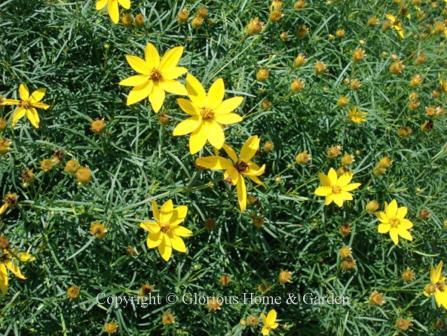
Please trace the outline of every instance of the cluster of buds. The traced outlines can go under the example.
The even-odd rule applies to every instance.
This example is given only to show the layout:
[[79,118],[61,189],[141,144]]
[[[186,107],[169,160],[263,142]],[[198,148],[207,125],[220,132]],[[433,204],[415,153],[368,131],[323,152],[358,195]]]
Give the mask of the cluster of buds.
[[282,17],[283,15],[282,11],[283,5],[283,1],[281,0],[272,0],[272,2],[270,6],[270,13],[269,17],[270,21],[274,22],[278,22]]
[[73,159],[69,159],[66,163],[64,170],[65,173],[70,174],[75,176],[77,180],[80,184],[86,184],[90,182],[92,178],[91,170],[87,167],[84,167],[80,165],[78,161]]
[[392,166],[392,162],[393,162],[389,157],[385,156],[378,161],[373,170],[373,174],[376,176],[380,176],[385,174],[387,169],[388,169]]
[[144,26],[145,19],[144,18],[143,14],[140,13],[135,16],[135,18],[131,13],[127,13],[121,16],[121,23],[126,27],[130,27],[134,25],[134,26],[139,28],[140,27]]

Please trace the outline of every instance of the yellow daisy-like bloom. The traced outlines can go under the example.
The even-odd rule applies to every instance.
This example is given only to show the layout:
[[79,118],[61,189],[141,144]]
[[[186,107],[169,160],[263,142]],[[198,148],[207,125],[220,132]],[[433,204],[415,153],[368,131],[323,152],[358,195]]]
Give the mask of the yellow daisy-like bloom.
[[369,113],[361,111],[358,107],[352,107],[348,112],[348,117],[351,122],[358,124],[365,122],[368,114]]
[[413,238],[408,230],[412,228],[413,226],[412,222],[405,218],[408,211],[407,207],[398,207],[397,201],[393,199],[389,204],[385,203],[385,209],[377,214],[378,219],[381,222],[378,227],[378,232],[384,234],[389,233],[390,237],[395,245],[398,245],[399,240],[399,236],[407,240],[412,240]]
[[244,144],[238,157],[234,149],[227,145],[223,145],[223,148],[231,160],[217,155],[206,157],[201,157],[196,160],[196,164],[197,166],[213,170],[225,170],[224,177],[227,181],[236,186],[239,205],[242,212],[245,211],[247,204],[247,197],[246,186],[244,176],[246,176],[258,185],[265,185],[258,177],[264,173],[265,169],[265,165],[259,166],[251,161],[255,155],[259,148],[260,140],[259,136],[251,136]]
[[122,80],[119,84],[123,86],[129,86],[134,87],[130,92],[127,98],[127,106],[131,105],[141,101],[148,97],[153,110],[157,113],[161,108],[165,100],[165,92],[180,95],[187,95],[186,87],[175,79],[189,71],[186,68],[177,66],[183,53],[184,47],[176,47],[169,50],[161,57],[153,44],[148,43],[145,48],[145,59],[131,55],[126,55],[127,62],[138,74]]
[[126,9],[130,9],[131,4],[131,0],[97,0],[96,3],[96,10],[102,10],[107,4],[108,13],[113,23],[117,24],[119,21],[119,5]]
[[277,317],[277,313],[275,309],[271,309],[268,313],[267,315],[263,314],[261,314],[261,319],[263,324],[262,331],[262,335],[265,336],[269,335],[272,330],[276,329],[279,325],[276,321]]
[[315,195],[325,197],[325,205],[329,205],[333,202],[340,207],[342,207],[345,201],[349,201],[353,199],[352,194],[349,192],[358,188],[362,183],[351,183],[352,178],[353,174],[349,172],[344,173],[338,177],[336,170],[331,167],[327,175],[320,173],[319,175],[320,183],[321,185],[314,191]]
[[140,227],[149,233],[146,242],[148,249],[157,248],[161,256],[166,262],[170,259],[173,249],[182,253],[186,253],[187,249],[182,238],[183,237],[190,237],[193,233],[188,229],[178,224],[183,222],[187,214],[188,209],[187,206],[179,206],[174,209],[173,200],[168,200],[159,209],[157,204],[154,200],[151,205],[153,214],[155,221],[147,221],[140,224]]
[[447,309],[447,284],[446,277],[442,275],[443,267],[443,263],[441,260],[436,267],[431,267],[430,276],[430,284],[427,285],[424,290],[424,294],[427,296],[434,296],[436,303],[438,307],[442,306],[443,308]]
[[[22,273],[15,261],[26,262],[34,260],[34,258],[29,253],[25,252],[13,253],[7,248],[0,250],[0,290],[3,294],[7,294],[9,283],[9,276],[8,271],[12,273],[16,277],[25,281],[26,277]],[[0,238],[5,239],[4,237],[0,237]]]
[[18,100],[16,104],[18,105],[17,109],[13,112],[12,119],[12,125],[15,126],[18,121],[26,115],[27,118],[35,128],[39,128],[40,119],[38,114],[37,109],[42,109],[47,110],[50,106],[40,101],[44,98],[46,93],[46,89],[40,88],[32,92],[31,95],[26,85],[24,84],[20,84],[19,89],[19,94],[20,100]]
[[395,16],[391,14],[385,14],[386,19],[387,19],[391,22],[392,26],[392,28],[396,31],[399,36],[399,37],[403,39],[405,36],[405,34],[403,26],[399,19]]
[[217,149],[221,149],[225,141],[224,126],[240,122],[242,119],[238,114],[232,113],[243,101],[243,97],[234,97],[224,100],[225,89],[223,80],[219,79],[214,82],[207,93],[198,79],[188,73],[186,80],[186,87],[188,94],[190,100],[179,98],[177,102],[182,110],[191,116],[177,125],[173,132],[174,137],[192,133],[189,140],[189,148],[191,154],[195,154],[203,148],[207,141]]

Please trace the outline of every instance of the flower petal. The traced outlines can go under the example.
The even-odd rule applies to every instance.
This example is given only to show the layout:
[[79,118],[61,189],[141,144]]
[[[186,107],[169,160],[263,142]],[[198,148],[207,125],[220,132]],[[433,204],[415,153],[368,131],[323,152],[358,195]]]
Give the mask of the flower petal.
[[244,212],[246,209],[247,202],[247,198],[246,187],[244,179],[242,176],[240,176],[237,182],[237,195],[240,208],[241,212]]
[[29,91],[26,85],[24,84],[20,84],[19,87],[19,96],[21,100],[28,100],[29,98]]
[[187,249],[182,238],[181,238],[177,236],[173,235],[169,238],[171,239],[171,244],[173,249],[177,251],[182,253],[186,253]]
[[161,88],[159,84],[155,83],[154,84],[152,91],[149,95],[149,100],[153,109],[155,113],[158,113],[161,108],[162,107],[165,100],[165,91]]
[[215,115],[214,120],[221,124],[227,125],[237,123],[242,121],[243,120],[242,117],[237,114],[233,113],[229,113],[225,114],[219,114]]
[[206,94],[205,90],[199,80],[194,76],[188,73],[187,77],[186,78],[186,88],[188,92],[188,95],[193,102],[204,103],[206,99]]
[[104,8],[107,4],[108,0],[97,0],[96,3],[96,10],[100,10]]
[[26,109],[21,107],[19,107],[13,112],[12,119],[12,125],[15,126],[18,121],[19,120],[24,117],[26,113]]
[[240,157],[241,160],[247,162],[251,160],[259,149],[260,139],[258,136],[250,136],[244,144],[241,150]]
[[172,249],[170,239],[165,235],[167,234],[162,234],[162,239],[161,243],[158,247],[158,251],[159,251],[161,257],[166,261],[168,261],[170,258],[172,254]]
[[396,228],[391,228],[389,232],[391,240],[392,240],[395,245],[398,245],[399,242],[398,231]]
[[130,9],[131,4],[130,0],[118,0],[119,4],[124,8],[126,9]]
[[179,77],[188,72],[188,69],[184,67],[172,67],[174,68],[164,69],[163,69],[162,73],[162,77],[165,79],[175,79]]
[[244,100],[243,97],[233,97],[223,101],[215,110],[216,115],[217,114],[224,114],[232,112],[240,106]]
[[151,71],[152,68],[150,67],[146,61],[137,56],[131,55],[126,55],[126,59],[129,64],[132,68],[134,70],[138,73],[145,75],[150,75]]
[[389,218],[396,217],[397,213],[397,209],[398,207],[397,202],[394,198],[385,208],[385,209],[386,214]]
[[150,69],[154,68],[158,68],[160,63],[160,57],[158,51],[155,46],[151,43],[147,43],[147,44],[144,51],[146,64],[147,63],[148,64]]
[[31,102],[33,103],[41,101],[44,97],[46,93],[46,89],[44,88],[40,88],[32,92],[30,99]]
[[39,128],[40,119],[37,110],[34,108],[29,108],[31,109],[26,109],[26,115],[28,119],[35,128]]
[[159,83],[162,89],[170,93],[178,95],[186,95],[188,94],[186,89],[184,85],[177,81],[175,80],[165,79]]
[[228,159],[218,156],[211,156],[207,157],[202,157],[198,158],[195,162],[197,166],[208,169],[215,170],[219,170],[228,169],[228,168],[233,166],[233,165]]
[[221,149],[225,141],[225,137],[224,132],[221,125],[214,121],[209,121],[211,122],[205,122],[208,141],[210,142],[212,146],[218,149]]
[[225,91],[224,82],[222,78],[219,78],[212,84],[209,90],[207,97],[207,105],[212,109],[216,109],[222,102],[224,97]]
[[207,138],[206,127],[205,129],[204,124],[201,124],[200,127],[195,130],[191,135],[189,140],[189,144],[190,154],[194,154],[200,151],[204,146],[206,144]]
[[177,125],[173,131],[173,135],[176,136],[180,136],[188,134],[195,131],[201,124],[201,119],[198,117],[192,117],[185,120],[184,120]]
[[177,227],[173,228],[173,232],[178,236],[183,237],[188,237],[192,236],[192,231],[182,226],[175,226]]
[[118,1],[114,0],[116,1],[108,1],[108,12],[111,19],[113,23],[117,24],[119,21],[119,10]]
[[148,221],[140,223],[139,227],[145,230],[146,231],[153,233],[157,233],[160,231],[160,227],[158,223],[153,221]]
[[194,106],[191,101],[183,98],[178,98],[177,101],[177,103],[184,112],[191,115],[198,115],[198,114]]
[[146,83],[140,86],[137,86],[132,89],[129,93],[127,99],[127,106],[129,106],[145,99],[150,95],[153,90],[153,81],[147,81]]
[[134,75],[120,81],[119,84],[119,85],[124,86],[141,86],[145,84],[149,80],[149,76],[147,75]]
[[382,234],[385,234],[389,232],[391,227],[390,224],[388,224],[382,223],[378,225],[378,232]]
[[332,192],[332,188],[328,186],[320,186],[314,191],[315,195],[320,196],[327,196],[331,194]]
[[226,153],[235,164],[238,160],[238,157],[236,153],[232,147],[228,145],[224,144],[222,148],[223,148]]
[[160,63],[160,67],[162,70],[176,67],[180,60],[182,56],[184,49],[183,47],[179,46],[171,49],[166,52],[163,56]]

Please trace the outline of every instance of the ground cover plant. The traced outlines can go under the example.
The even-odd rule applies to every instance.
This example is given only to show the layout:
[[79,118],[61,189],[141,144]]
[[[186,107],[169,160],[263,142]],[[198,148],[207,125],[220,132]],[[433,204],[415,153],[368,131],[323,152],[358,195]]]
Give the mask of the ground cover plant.
[[198,1],[104,0],[3,0],[0,4],[0,183],[0,331],[1,335],[446,335],[447,283],[444,266],[447,249],[447,145],[445,107],[447,94],[447,2],[426,0],[268,0]]

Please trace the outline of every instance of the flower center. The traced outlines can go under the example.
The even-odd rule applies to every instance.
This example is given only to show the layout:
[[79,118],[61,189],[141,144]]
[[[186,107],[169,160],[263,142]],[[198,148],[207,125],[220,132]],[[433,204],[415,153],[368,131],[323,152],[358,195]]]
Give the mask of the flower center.
[[31,101],[26,100],[25,101],[21,101],[19,105],[20,106],[26,109],[28,109],[32,107],[31,103],[29,102]]
[[397,218],[391,218],[389,221],[390,224],[392,228],[397,228],[399,226],[400,222],[401,221]]
[[239,173],[243,173],[247,171],[249,167],[247,163],[243,161],[238,161],[235,165],[235,167]]
[[154,81],[160,81],[162,79],[162,75],[158,69],[154,68],[153,68],[150,75],[150,79]]
[[203,107],[200,112],[203,119],[204,120],[211,120],[213,119],[215,114],[213,110],[207,107]]
[[168,233],[169,230],[170,232],[170,224],[168,223],[160,223],[160,230],[164,233]]
[[332,185],[332,193],[334,194],[338,194],[342,192],[342,188],[339,186],[338,185],[334,185],[333,187]]
[[440,291],[443,292],[445,291],[446,287],[444,282],[439,282],[435,284],[435,288]]

